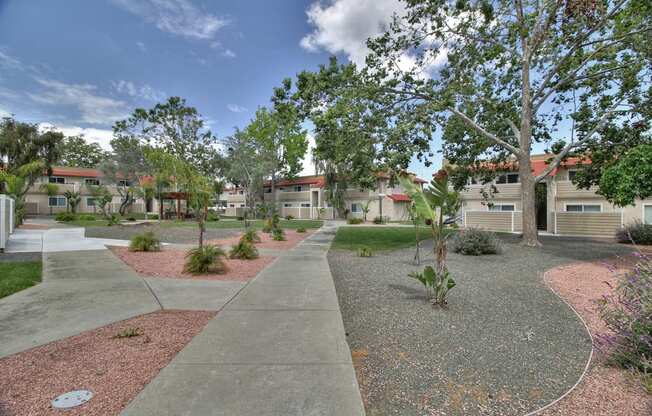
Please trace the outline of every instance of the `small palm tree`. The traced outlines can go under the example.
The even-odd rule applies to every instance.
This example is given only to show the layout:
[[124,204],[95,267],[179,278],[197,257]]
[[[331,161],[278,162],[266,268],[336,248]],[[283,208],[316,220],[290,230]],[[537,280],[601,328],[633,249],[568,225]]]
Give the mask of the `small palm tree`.
[[[40,186],[40,190],[46,193],[48,197],[48,199],[54,197],[58,194],[58,189],[59,189],[58,185],[57,185],[53,183],[45,183]],[[49,205],[49,214],[52,215],[52,208],[51,204],[47,204]]]
[[81,197],[79,192],[73,191],[67,191],[63,193],[67,200],[67,206],[72,214],[76,214],[77,208],[81,200]]
[[363,213],[363,222],[367,223],[367,216],[370,211],[370,207],[369,207],[371,200],[369,200],[364,204],[362,205],[361,209]]

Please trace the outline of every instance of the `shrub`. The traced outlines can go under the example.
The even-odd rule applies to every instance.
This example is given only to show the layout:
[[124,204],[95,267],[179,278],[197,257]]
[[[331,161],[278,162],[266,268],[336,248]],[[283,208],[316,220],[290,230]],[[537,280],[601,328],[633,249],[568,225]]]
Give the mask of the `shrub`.
[[652,245],[652,224],[645,224],[638,220],[631,223],[617,231],[616,236],[617,240],[622,243],[632,243],[632,240],[635,244],[646,245]]
[[211,222],[215,222],[220,220],[219,216],[216,212],[212,211],[208,211],[206,219],[206,221]]
[[78,219],[82,221],[95,221],[96,219],[94,215],[88,214],[83,214],[79,215]]
[[77,217],[75,214],[66,212],[61,212],[56,214],[55,219],[56,221],[63,222],[68,222],[73,221],[77,219]]
[[184,266],[184,272],[194,274],[211,273],[223,273],[227,270],[222,259],[225,255],[224,251],[219,247],[212,245],[205,245],[189,250],[186,256],[186,262]]
[[258,234],[255,229],[248,229],[242,236],[240,240],[249,243],[257,243],[261,241],[260,237]]
[[303,227],[300,227],[296,229],[296,232],[299,233],[305,233],[306,231],[307,230]]
[[119,224],[120,220],[120,217],[116,214],[111,214],[107,219],[107,226],[111,226]]
[[384,224],[387,222],[387,218],[385,217],[376,216],[375,218],[374,216],[373,223],[376,224]]
[[294,216],[292,215],[286,215],[285,219],[289,221],[294,219]]
[[129,216],[131,217],[127,217],[127,221],[136,221],[136,218],[133,216]]
[[242,216],[237,216],[236,219],[238,221],[244,221],[244,217]]
[[372,257],[373,255],[373,251],[371,248],[367,247],[362,247],[357,250],[357,253],[359,257]]
[[112,337],[117,339],[128,338],[136,337],[142,335],[142,334],[138,328],[130,327],[132,328],[127,328],[119,332],[115,335]]
[[460,232],[453,238],[452,245],[452,249],[455,253],[459,253],[465,255],[472,255],[476,256],[490,254],[499,254],[501,251],[501,245],[499,240],[492,233],[473,228],[469,228]]
[[623,276],[612,294],[604,297],[599,301],[601,308],[600,314],[610,333],[598,335],[598,348],[609,357],[611,363],[624,368],[640,371],[644,378],[648,391],[652,392],[652,260],[648,257],[638,254],[641,259],[634,269]]
[[272,239],[275,241],[284,241],[285,239],[285,234],[283,230],[283,229],[278,228],[274,228],[272,231]]
[[348,220],[347,218],[347,223],[353,225],[361,224],[364,221],[360,218],[349,218]]
[[258,257],[258,252],[255,246],[250,242],[242,240],[233,246],[230,252],[230,258],[234,259],[238,259],[249,260],[254,259]]
[[153,232],[149,231],[144,233],[136,235],[131,239],[129,247],[129,251],[149,252],[156,251],[160,251],[160,241],[156,237]]
[[148,219],[153,220],[157,220],[159,219],[159,215],[157,214],[148,214]]

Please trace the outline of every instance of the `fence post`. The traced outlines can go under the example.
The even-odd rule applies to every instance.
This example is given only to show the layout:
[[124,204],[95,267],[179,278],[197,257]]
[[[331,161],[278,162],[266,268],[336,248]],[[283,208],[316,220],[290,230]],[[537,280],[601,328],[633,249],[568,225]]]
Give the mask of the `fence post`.
[[9,198],[9,234],[13,233],[15,228],[15,222],[14,224],[15,218],[15,201],[13,198]]
[[511,231],[513,234],[514,230],[514,215],[515,211],[511,211]]
[[558,233],[558,228],[557,223],[558,225],[557,216],[557,211],[553,211],[554,223],[554,234],[557,235]]

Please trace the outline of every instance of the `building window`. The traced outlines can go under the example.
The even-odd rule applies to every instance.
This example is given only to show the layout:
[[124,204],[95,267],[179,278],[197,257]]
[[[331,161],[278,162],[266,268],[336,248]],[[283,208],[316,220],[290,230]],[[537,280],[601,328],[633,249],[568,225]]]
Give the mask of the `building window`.
[[86,201],[86,205],[89,207],[95,207],[95,199],[93,198],[87,198]]
[[495,183],[498,184],[514,184],[519,182],[519,177],[518,173],[507,173],[509,174],[504,174],[497,177]]
[[296,192],[301,192],[303,188],[302,187],[301,185],[295,185],[293,189]]
[[272,192],[271,187],[270,188],[266,188],[264,189],[264,193],[270,193]]
[[61,197],[57,196],[58,197],[49,197],[48,200],[48,206],[51,207],[64,207],[67,205],[65,197]]
[[643,210],[643,220],[644,224],[648,224],[652,225],[652,205],[644,205]]
[[284,207],[289,208],[287,207],[292,207],[292,204],[290,203],[284,203]]
[[357,203],[352,203],[351,206],[351,212],[353,213],[357,213],[362,211],[361,208],[361,204]]
[[566,212],[601,212],[602,210],[602,206],[598,204],[567,204],[566,207]]
[[308,208],[311,206],[310,203],[303,203],[302,202],[301,207]]
[[87,185],[91,185],[98,186],[100,185],[100,181],[98,179],[90,178],[86,178],[85,180],[85,184]]
[[576,169],[574,170],[568,170],[568,179],[569,181],[573,181],[575,178],[578,171]]
[[118,186],[124,187],[128,187],[131,186],[131,182],[127,180],[119,180],[118,182]]
[[49,183],[61,184],[65,184],[65,178],[61,177],[49,177],[48,180]]
[[230,204],[229,206],[232,208],[236,207],[235,206],[235,204]]
[[495,204],[489,207],[489,211],[515,211],[515,206],[512,204]]
[[243,208],[245,207],[245,204],[240,204],[240,207]]

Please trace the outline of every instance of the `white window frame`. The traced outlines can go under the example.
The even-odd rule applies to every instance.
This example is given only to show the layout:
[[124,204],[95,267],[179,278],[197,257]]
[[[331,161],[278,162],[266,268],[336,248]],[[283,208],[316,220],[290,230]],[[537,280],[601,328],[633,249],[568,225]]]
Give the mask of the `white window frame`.
[[127,180],[120,180],[117,182],[117,186],[128,187],[132,186],[131,185],[131,181]]
[[[583,212],[598,213],[602,213],[603,211],[603,204],[601,203],[565,203],[564,206],[564,212],[578,212],[585,213]],[[599,206],[600,210],[598,211],[585,211],[584,207],[586,206]],[[579,211],[568,211],[568,205],[573,206],[581,206],[583,210]]]
[[91,197],[87,197],[86,200],[86,206],[89,207],[94,207],[96,206],[95,202],[95,198]]
[[[51,196],[53,197],[48,197],[48,207],[66,207],[67,205],[67,200],[65,196]],[[51,203],[51,199],[55,199],[57,200],[57,204],[56,205],[52,205]],[[63,200],[63,205],[59,204],[59,200],[60,201]]]
[[[487,205],[487,211],[494,212],[512,212],[516,211],[516,207],[515,204],[493,204],[491,207]],[[513,208],[510,210],[504,210],[501,208],[505,206],[505,207],[510,206]],[[500,207],[500,209],[495,209],[496,207]]]
[[[51,176],[47,178],[47,183],[60,184],[64,184],[66,183],[65,178],[66,177],[56,176]],[[52,181],[53,179],[57,180],[60,179],[64,182]]]
[[284,208],[292,208],[293,206],[293,204],[291,203],[284,203]]
[[652,221],[651,223],[647,223],[645,220],[645,208],[648,207],[652,207],[652,204],[642,204],[642,215],[641,220],[643,224],[647,224],[652,225]]
[[301,185],[294,185],[293,187],[293,191],[296,192],[302,192],[303,190],[303,186]]
[[[360,203],[351,203],[350,209],[351,211],[351,213],[361,213],[362,211],[362,204]],[[354,209],[354,207],[359,207],[358,209]]]
[[[101,184],[99,179],[97,178],[84,178],[84,184],[87,185],[99,186]],[[89,184],[89,181],[93,181],[98,183],[93,183]]]
[[[494,183],[496,185],[512,185],[520,183],[520,176],[518,173],[510,172],[506,172],[508,173],[504,173],[500,174],[495,178]],[[517,180],[518,181],[509,183],[509,176],[513,176],[515,175],[517,176]],[[500,176],[505,176],[505,183],[498,183],[498,178],[502,177]]]

